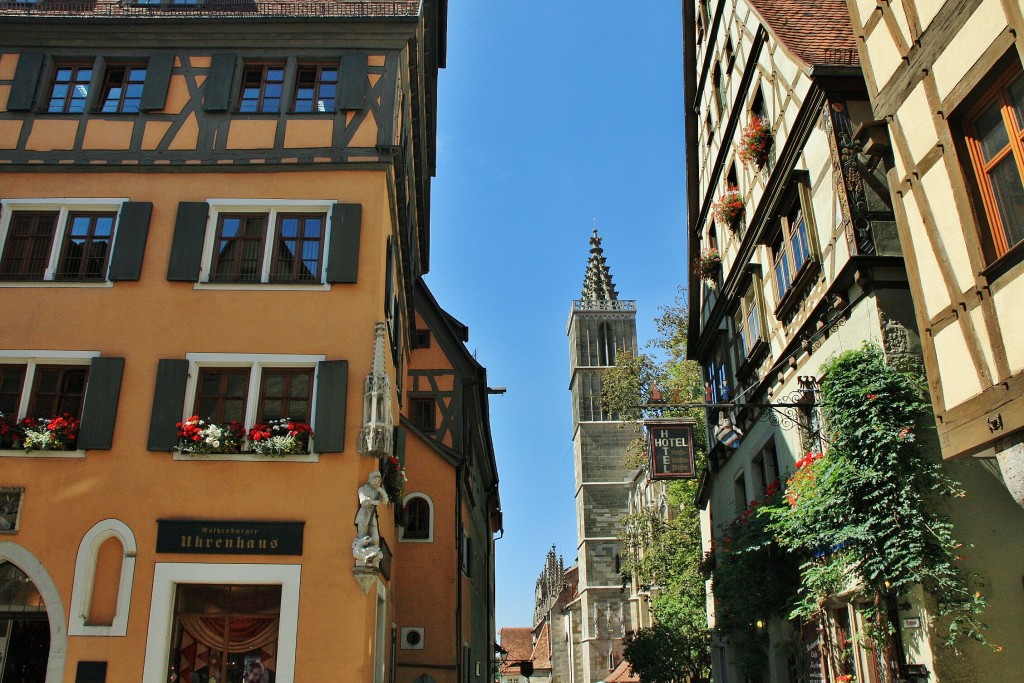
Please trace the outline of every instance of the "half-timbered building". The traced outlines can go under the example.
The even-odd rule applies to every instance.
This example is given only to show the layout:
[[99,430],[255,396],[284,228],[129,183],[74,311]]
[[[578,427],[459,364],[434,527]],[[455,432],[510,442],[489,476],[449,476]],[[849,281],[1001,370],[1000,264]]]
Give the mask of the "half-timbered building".
[[[0,9],[0,294],[0,423],[0,681],[274,682],[329,680],[469,683],[489,680],[493,649],[491,564],[496,482],[480,386],[465,401],[464,437],[479,469],[458,469],[470,479],[438,489],[428,501],[447,513],[437,533],[451,536],[457,497],[467,494],[463,550],[435,563],[407,549],[394,513],[403,485],[400,417],[420,408],[407,399],[418,293],[414,284],[429,268],[429,195],[435,160],[436,79],[445,62],[446,2],[128,1],[64,2],[6,2]],[[463,591],[463,630],[453,617],[425,624],[415,589],[398,597],[398,572],[416,584],[461,585],[470,567],[481,576]],[[429,627],[441,670],[397,667],[399,626]],[[421,468],[439,464],[407,457],[410,492]]]
[[[706,526],[719,546],[728,525],[761,503],[773,481],[786,479],[806,452],[821,450],[814,406],[823,363],[837,354],[868,342],[880,346],[889,358],[913,358],[922,350],[899,236],[883,151],[872,143],[880,127],[868,95],[846,3],[836,0],[809,3],[781,0],[686,0],[683,4],[690,274],[689,354],[704,367],[711,447],[700,495]],[[726,630],[711,601],[712,659],[715,680],[741,680],[756,670],[762,681],[835,680],[846,674],[860,681],[886,681],[922,667],[941,680],[956,669],[952,663],[938,675],[940,654],[928,628],[930,608],[919,594],[901,607],[895,659],[889,660],[857,635],[867,624],[863,606],[838,593],[825,605],[817,622],[799,624],[770,616]],[[953,513],[969,540],[983,516],[982,505],[965,505]],[[980,533],[977,540],[991,549],[1018,542],[1006,530]],[[1000,595],[1015,574],[1002,563],[997,571]],[[1008,614],[1000,607],[985,615],[1000,623]],[[990,557],[973,557],[969,569],[976,570]],[[982,669],[994,673],[1003,664],[987,660]]]

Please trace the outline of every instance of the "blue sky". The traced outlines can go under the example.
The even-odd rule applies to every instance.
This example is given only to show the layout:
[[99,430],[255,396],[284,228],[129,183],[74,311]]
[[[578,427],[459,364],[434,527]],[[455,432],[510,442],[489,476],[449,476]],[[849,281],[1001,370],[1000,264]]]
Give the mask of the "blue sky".
[[469,347],[487,369],[490,386],[507,386],[509,393],[491,398],[492,430],[499,470],[505,534],[497,543],[497,627],[531,625],[535,584],[548,549],[555,544],[569,566],[576,558],[571,415],[566,324],[572,300],[580,297],[592,229],[597,226],[620,298],[638,300],[638,332],[641,345],[653,336],[658,307],[670,304],[686,278],[681,15],[679,2],[618,2],[567,0],[453,0],[449,9],[447,67],[439,76],[438,172],[433,184],[431,270],[426,280],[442,306],[470,328]]

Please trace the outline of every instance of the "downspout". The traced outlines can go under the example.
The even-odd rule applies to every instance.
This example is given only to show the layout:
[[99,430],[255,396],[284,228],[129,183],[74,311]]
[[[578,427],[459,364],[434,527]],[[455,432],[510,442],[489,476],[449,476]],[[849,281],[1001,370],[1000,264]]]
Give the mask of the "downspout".
[[463,669],[465,663],[463,655],[462,611],[463,611],[462,599],[463,576],[461,572],[462,554],[464,543],[459,533],[461,522],[462,498],[462,482],[464,481],[465,459],[457,466],[455,473],[455,511],[456,551],[455,555],[456,597],[455,622],[456,646],[456,661],[457,681],[465,681]]

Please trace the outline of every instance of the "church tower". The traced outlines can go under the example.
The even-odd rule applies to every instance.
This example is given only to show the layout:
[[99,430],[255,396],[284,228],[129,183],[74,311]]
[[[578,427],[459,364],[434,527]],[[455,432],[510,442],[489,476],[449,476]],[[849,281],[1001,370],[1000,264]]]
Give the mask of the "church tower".
[[636,353],[636,301],[619,299],[601,245],[602,240],[594,229],[581,299],[573,301],[568,326],[570,357],[575,476],[575,494],[578,542],[578,607],[578,623],[572,627],[577,681],[602,681],[622,659],[622,638],[630,627],[630,611],[618,569],[620,548],[618,537],[621,519],[628,511],[628,471],[624,463],[627,445],[635,435],[601,405],[601,382],[604,371],[614,365],[616,353],[626,350]]

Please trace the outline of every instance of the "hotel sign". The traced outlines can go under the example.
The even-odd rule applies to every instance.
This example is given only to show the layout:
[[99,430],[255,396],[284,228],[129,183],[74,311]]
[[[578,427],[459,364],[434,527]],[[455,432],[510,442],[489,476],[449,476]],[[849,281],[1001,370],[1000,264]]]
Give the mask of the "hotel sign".
[[302,555],[304,522],[272,522],[185,520],[158,520],[157,553],[260,555]]
[[696,478],[694,450],[694,428],[696,421],[692,419],[678,418],[669,420],[645,420],[649,450],[650,478],[654,480],[682,478]]

